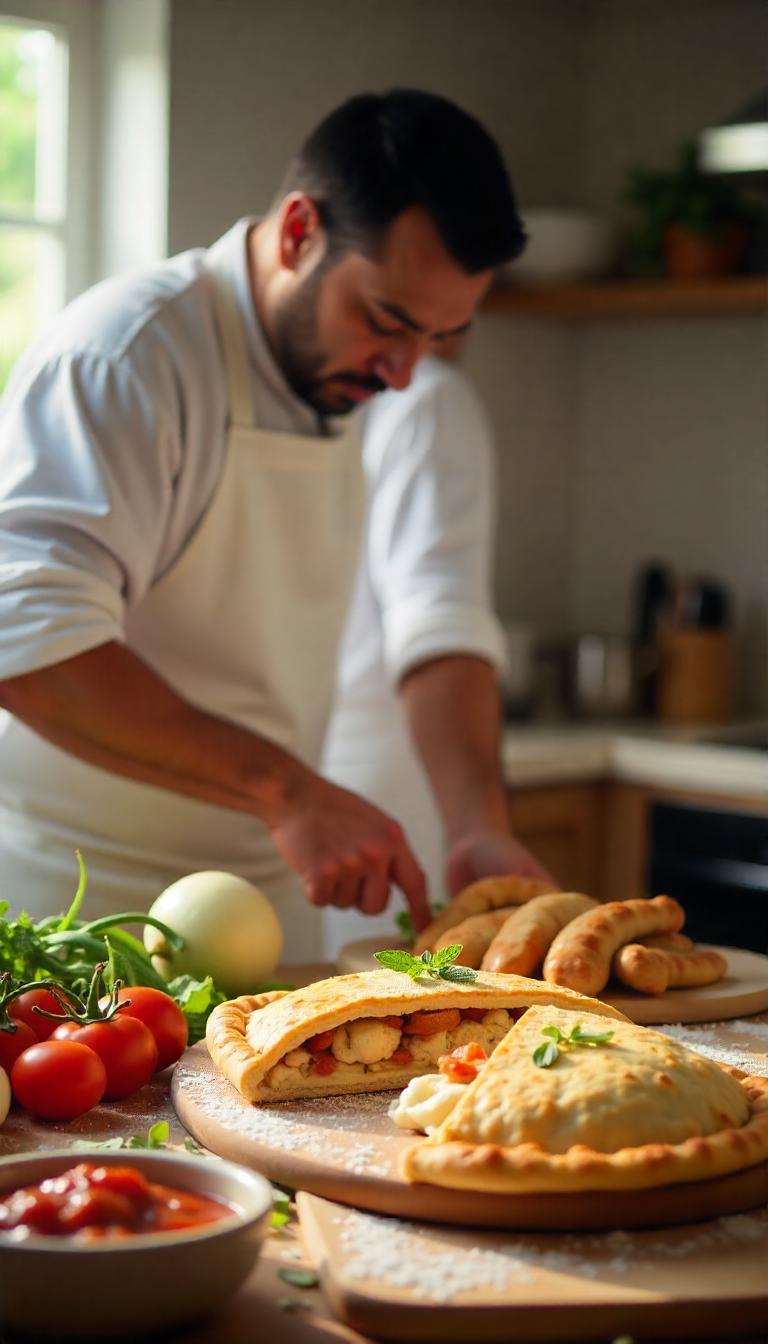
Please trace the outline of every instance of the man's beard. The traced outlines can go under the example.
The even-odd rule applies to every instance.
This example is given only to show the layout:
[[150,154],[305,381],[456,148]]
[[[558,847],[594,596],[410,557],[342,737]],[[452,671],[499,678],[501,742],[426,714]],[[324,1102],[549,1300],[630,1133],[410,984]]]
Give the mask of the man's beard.
[[321,415],[341,416],[357,408],[359,402],[353,395],[345,396],[344,385],[374,393],[386,390],[387,384],[377,377],[344,370],[319,379],[316,374],[326,361],[324,352],[318,344],[316,314],[320,284],[328,267],[322,263],[284,303],[274,317],[272,339],[275,356],[288,382],[297,396]]

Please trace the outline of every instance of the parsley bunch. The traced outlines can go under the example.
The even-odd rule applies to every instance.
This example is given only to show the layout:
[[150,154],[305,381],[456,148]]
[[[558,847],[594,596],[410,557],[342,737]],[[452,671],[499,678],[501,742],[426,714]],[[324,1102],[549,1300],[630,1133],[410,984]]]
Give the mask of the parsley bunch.
[[459,983],[472,981],[477,978],[477,972],[471,968],[454,964],[462,949],[462,944],[454,944],[434,952],[425,951],[418,957],[405,951],[392,949],[374,953],[375,959],[388,968],[405,974],[415,981],[425,977]]

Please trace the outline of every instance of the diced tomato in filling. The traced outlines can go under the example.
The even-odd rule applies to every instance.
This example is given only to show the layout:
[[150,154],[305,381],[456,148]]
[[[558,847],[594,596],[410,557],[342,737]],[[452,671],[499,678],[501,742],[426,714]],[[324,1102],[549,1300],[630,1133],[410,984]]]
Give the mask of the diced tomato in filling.
[[479,1022],[483,1020],[488,1010],[484,1008],[468,1008],[460,1010],[462,1019],[470,1021]]
[[403,1033],[407,1035],[428,1036],[439,1032],[454,1030],[459,1026],[461,1018],[459,1010],[451,1008],[443,1010],[426,1010],[413,1013],[405,1021],[403,1025]]
[[317,1034],[309,1039],[306,1043],[306,1047],[313,1055],[328,1050],[333,1042],[334,1030],[328,1030]]
[[403,1016],[393,1015],[387,1015],[379,1020],[385,1025],[394,1028],[402,1028],[404,1019]]
[[325,1076],[332,1074],[337,1069],[337,1060],[329,1050],[314,1056],[311,1067],[314,1073]]
[[389,1058],[387,1062],[399,1065],[407,1065],[413,1063],[413,1055],[411,1050],[406,1046],[399,1046]]
[[480,1064],[488,1059],[486,1051],[476,1042],[470,1042],[465,1045],[459,1046],[448,1055],[440,1056],[438,1060],[438,1068],[451,1082],[466,1083],[473,1081],[479,1070]]

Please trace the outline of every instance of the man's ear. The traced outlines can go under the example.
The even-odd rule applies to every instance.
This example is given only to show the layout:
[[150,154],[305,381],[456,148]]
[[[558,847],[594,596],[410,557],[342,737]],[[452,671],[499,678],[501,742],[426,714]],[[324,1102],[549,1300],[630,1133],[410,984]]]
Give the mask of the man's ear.
[[296,270],[312,251],[324,244],[324,233],[318,209],[312,198],[302,193],[292,193],[281,203],[278,219],[278,243],[280,264],[287,269]]

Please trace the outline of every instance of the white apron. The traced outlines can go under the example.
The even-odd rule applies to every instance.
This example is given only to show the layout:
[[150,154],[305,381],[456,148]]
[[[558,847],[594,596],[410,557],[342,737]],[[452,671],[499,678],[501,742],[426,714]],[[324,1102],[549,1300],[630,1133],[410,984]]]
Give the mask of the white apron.
[[[263,431],[254,426],[247,349],[241,318],[221,254],[214,247],[207,256],[230,391],[230,424],[222,474],[206,513],[177,561],[126,618],[126,643],[191,703],[267,738],[314,765],[319,758],[332,695],[337,648],[354,576],[362,513],[363,488],[358,432],[352,424],[338,437],[315,437]],[[254,817],[131,780],[89,765],[51,745],[7,715],[0,736],[0,897],[38,917],[65,908],[77,884],[76,847],[82,850],[90,878],[84,911],[89,917],[122,909],[146,908],[169,882],[190,871],[213,868],[237,872],[258,884],[272,900],[284,927],[286,959],[313,959],[320,945],[320,915],[305,900],[300,882],[275,851],[268,830]]]

